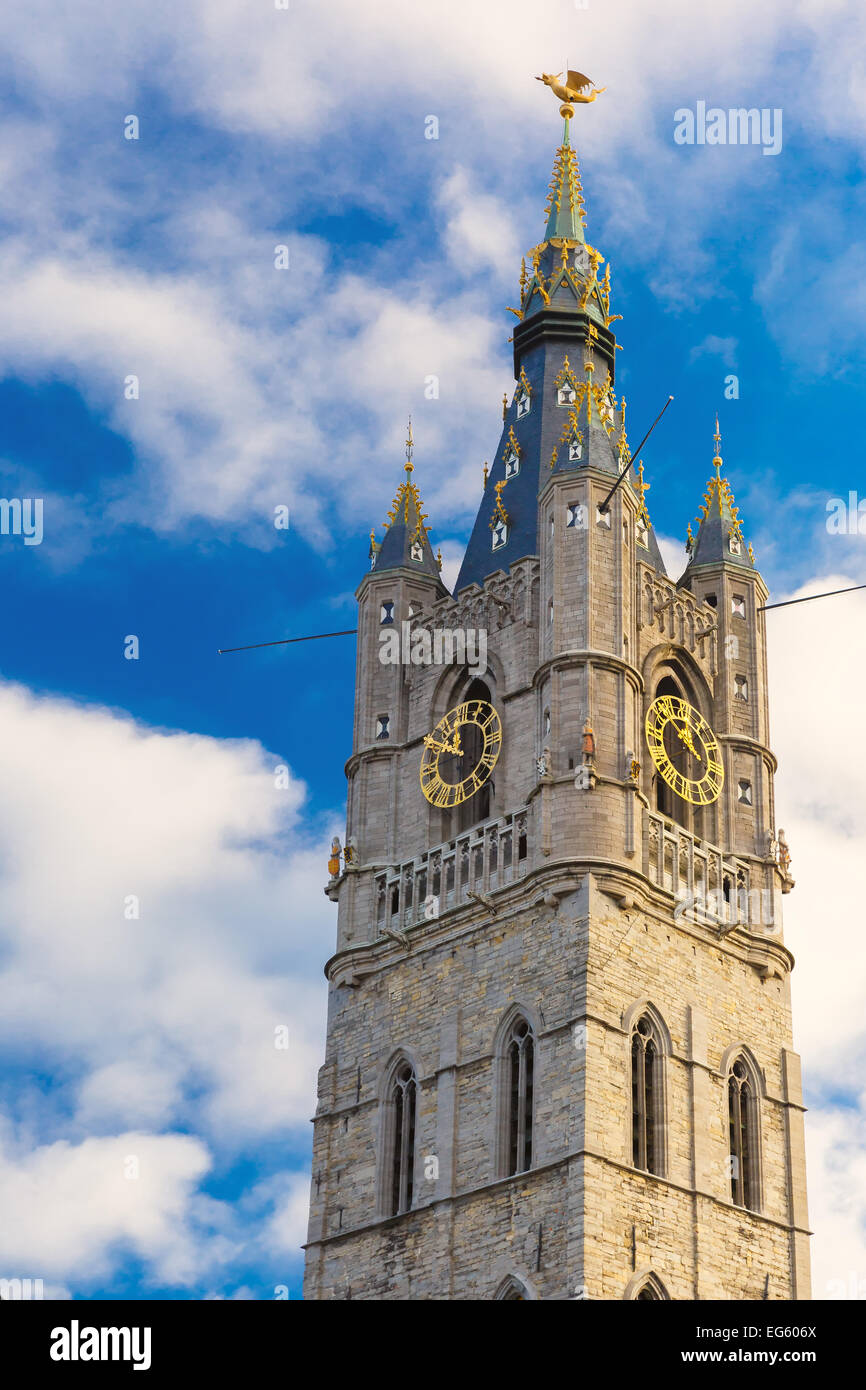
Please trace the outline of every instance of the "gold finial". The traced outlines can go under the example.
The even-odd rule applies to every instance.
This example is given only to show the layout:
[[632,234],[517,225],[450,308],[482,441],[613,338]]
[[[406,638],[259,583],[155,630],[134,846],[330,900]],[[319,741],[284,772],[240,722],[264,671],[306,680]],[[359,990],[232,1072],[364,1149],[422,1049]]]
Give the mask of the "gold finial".
[[585,346],[586,358],[583,366],[588,374],[594,372],[594,364],[591,358],[591,349],[598,338],[597,331],[591,321],[588,321],[585,342]]
[[408,435],[405,443],[406,451],[406,459],[405,470],[408,475],[412,473],[414,465],[412,461],[413,457],[414,443],[412,434],[411,415],[408,420]]
[[483,490],[486,489],[488,477],[488,464],[486,460],[483,465]]
[[441,547],[437,549],[437,565],[439,570],[441,571],[443,562],[441,552]]
[[492,531],[500,520],[504,525],[508,525],[508,515],[503,505],[501,493],[507,483],[507,480],[503,480],[494,485],[494,490],[496,494],[496,503],[490,525]]
[[524,292],[526,287],[527,279],[526,260],[524,256],[521,262],[520,285],[521,291]]
[[688,523],[687,528],[687,543],[686,548],[690,552],[694,544],[694,536],[692,532],[691,523]]
[[502,411],[502,415],[504,421],[507,414],[507,393],[503,392]]
[[[560,114],[567,120],[573,116],[573,104],[585,104],[593,101],[607,88],[596,88],[592,80],[582,73],[568,69],[565,83],[560,82],[561,73],[551,74],[544,73],[536,79],[549,86],[561,103]],[[592,89],[587,96],[587,89]]]
[[716,411],[714,440],[715,446],[714,456],[712,461],[713,465],[716,470],[716,476],[719,476],[722,463],[722,459],[720,453],[720,442],[721,438],[719,428],[718,414]]

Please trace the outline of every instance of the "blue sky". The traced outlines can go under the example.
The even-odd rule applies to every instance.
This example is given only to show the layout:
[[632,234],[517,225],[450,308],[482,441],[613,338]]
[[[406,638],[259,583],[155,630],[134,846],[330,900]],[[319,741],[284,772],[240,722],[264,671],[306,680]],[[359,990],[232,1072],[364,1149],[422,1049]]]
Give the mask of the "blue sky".
[[[520,258],[538,239],[560,124],[553,99],[532,77],[571,58],[609,90],[574,120],[591,241],[610,262],[631,440],[638,438],[670,392],[676,399],[646,453],[649,510],[674,570],[710,470],[714,411],[719,410],[726,470],[773,597],[866,581],[863,536],[827,534],[826,499],[866,488],[857,445],[864,395],[864,99],[854,66],[865,20],[853,4],[822,16],[770,1],[758,16],[740,0],[711,15],[681,3],[536,6],[443,3],[433,12],[292,0],[288,12],[220,0],[130,13],[96,0],[67,15],[42,2],[0,20],[0,70],[5,136],[0,165],[0,482],[4,496],[44,497],[44,543],[0,537],[0,692],[7,734],[0,819],[0,1034],[8,1064],[0,1093],[0,1275],[38,1278],[71,1296],[269,1297],[283,1284],[297,1297],[324,1001],[321,966],[333,947],[334,909],[323,897],[327,840],[341,825],[353,698],[353,639],[217,656],[218,647],[354,626],[354,592],[401,475],[407,413],[414,417],[416,476],[452,579],[498,436]],[[859,732],[865,598],[855,595],[770,615],[778,787],[799,886],[787,901],[797,1028],[810,1094],[810,1195],[816,1236],[816,1293],[853,1269],[866,1281],[861,911],[852,869],[863,852],[866,776]],[[676,146],[674,111],[697,104],[782,108],[783,148]],[[140,660],[123,659],[126,635],[139,636]],[[126,115],[139,116],[140,139],[122,138]],[[279,504],[292,512],[287,532],[271,524]],[[272,1033],[285,1023],[292,1044],[278,1053]],[[139,376],[139,399],[123,398],[127,375]],[[289,246],[289,270],[273,268],[279,244]],[[439,118],[439,139],[424,139],[428,114]],[[140,898],[139,918],[123,917],[128,895]],[[140,1160],[137,1180],[121,1175],[130,1154]],[[274,787],[278,765],[289,765],[289,788]]]

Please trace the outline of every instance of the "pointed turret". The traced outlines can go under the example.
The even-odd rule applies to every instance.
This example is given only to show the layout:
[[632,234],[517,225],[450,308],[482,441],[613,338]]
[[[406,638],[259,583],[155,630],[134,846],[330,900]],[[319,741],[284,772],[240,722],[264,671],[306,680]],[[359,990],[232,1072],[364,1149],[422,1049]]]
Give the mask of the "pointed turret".
[[685,582],[687,577],[706,565],[724,564],[752,571],[756,569],[751,544],[746,545],[743,535],[743,524],[727,479],[722,476],[721,438],[716,414],[714,439],[713,476],[709,479],[702,507],[696,519],[698,529],[696,537],[689,525],[686,546],[689,556],[689,562],[681,583]]
[[405,480],[399,486],[385,524],[385,534],[381,542],[376,542],[375,533],[371,532],[369,556],[371,569],[379,573],[385,570],[404,569],[417,573],[425,573],[440,580],[441,565],[434,556],[428,533],[430,528],[424,525],[427,518],[417,485],[412,481],[414,444],[410,418],[406,446]]

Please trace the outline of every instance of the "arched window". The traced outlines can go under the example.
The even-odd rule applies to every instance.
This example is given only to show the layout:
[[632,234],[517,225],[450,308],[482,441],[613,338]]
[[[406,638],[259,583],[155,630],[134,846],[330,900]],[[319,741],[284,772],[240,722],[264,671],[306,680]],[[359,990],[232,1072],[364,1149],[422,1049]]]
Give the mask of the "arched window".
[[742,1057],[738,1057],[731,1066],[728,1076],[729,1160],[732,1201],[737,1205],[752,1210],[759,1210],[759,1194],[758,1104],[755,1079]]
[[627,1287],[624,1297],[632,1301],[670,1301],[670,1296],[662,1282],[654,1272],[650,1271],[637,1274],[632,1279]]
[[667,1174],[667,1140],[666,1058],[671,1054],[670,1032],[661,1014],[652,1002],[645,998],[634,1003],[623,1013],[622,1022],[628,1054],[630,1085],[630,1108],[625,1136],[626,1158],[637,1169],[659,1176]]
[[632,1157],[633,1166],[650,1173],[659,1174],[663,1173],[663,1132],[664,1116],[662,1055],[658,1033],[649,1015],[645,1014],[635,1023],[631,1037]]
[[509,1032],[506,1050],[506,1176],[528,1171],[532,1163],[533,1124],[534,1050],[534,1039],[529,1023],[520,1015],[515,1020]]
[[515,1276],[509,1275],[500,1286],[494,1297],[494,1301],[529,1301],[529,1294],[525,1285]]
[[401,1061],[395,1069],[388,1090],[388,1123],[386,1133],[386,1144],[388,1193],[387,1214],[396,1215],[410,1209],[412,1205],[414,1181],[416,1104],[417,1083],[413,1067],[406,1061]]

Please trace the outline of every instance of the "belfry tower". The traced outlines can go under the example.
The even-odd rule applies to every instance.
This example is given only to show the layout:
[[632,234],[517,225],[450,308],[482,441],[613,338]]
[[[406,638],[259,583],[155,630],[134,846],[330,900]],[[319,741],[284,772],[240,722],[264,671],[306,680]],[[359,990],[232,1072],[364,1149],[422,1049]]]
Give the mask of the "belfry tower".
[[586,239],[582,191],[566,106],[543,237],[524,263],[513,344],[515,387],[453,597],[444,586],[429,540],[409,439],[404,479],[359,588],[357,673],[345,851],[333,854],[327,893],[338,906],[336,949],[329,962],[327,1052],[319,1077],[305,1289],[307,1299],[802,1299],[810,1297],[800,1061],[792,1049],[789,977],[794,962],[782,939],[781,900],[793,885],[785,836],[776,827],[768,710],[763,582],[724,475],[718,427],[708,489],[681,577],[668,578],[650,520],[642,466],[631,465],[623,399],[617,399],[610,267]]

